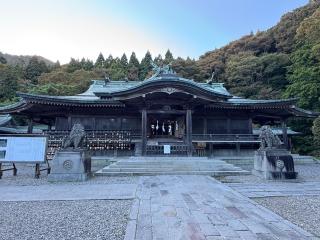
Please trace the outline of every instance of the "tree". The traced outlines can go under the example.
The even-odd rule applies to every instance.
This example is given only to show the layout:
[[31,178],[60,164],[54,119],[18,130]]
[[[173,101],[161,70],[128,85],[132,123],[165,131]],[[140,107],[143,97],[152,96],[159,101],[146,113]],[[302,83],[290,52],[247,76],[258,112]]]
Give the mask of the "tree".
[[126,54],[124,53],[121,58],[120,61],[121,66],[124,72],[127,74],[128,66],[128,60]]
[[312,128],[313,138],[314,142],[313,140],[314,147],[315,149],[313,153],[318,157],[320,157],[320,117],[319,117],[314,120]]
[[299,106],[309,109],[318,110],[320,109],[320,62],[318,59],[317,54],[313,51],[317,51],[316,48],[309,45],[304,45],[296,50],[291,57],[292,65],[288,69],[288,79],[290,83],[285,92],[285,97],[299,97]]
[[135,52],[132,52],[131,56],[130,57],[129,64],[130,66],[134,66],[139,68],[139,63],[140,65],[139,61],[136,56]]
[[164,62],[163,63],[163,59],[160,53],[158,56],[154,58],[154,63],[159,66],[162,66]]
[[61,67],[60,64],[60,62],[59,61],[55,61],[57,62],[53,65],[52,70],[55,70]]
[[7,60],[2,56],[0,56],[0,64],[6,64],[7,62]]
[[109,57],[105,59],[105,68],[109,68],[112,64],[114,61],[113,57],[111,54],[108,56]]
[[42,74],[39,78],[39,85],[38,85],[31,89],[31,92],[36,93],[46,94],[53,95],[73,95],[78,94],[86,90],[89,86],[92,79],[100,78],[102,73],[98,70],[86,71],[83,69],[77,70],[71,73],[65,71],[65,70],[61,68],[47,73]]
[[32,84],[37,84],[38,82],[38,78],[41,74],[49,71],[48,67],[47,66],[44,61],[40,60],[40,62],[37,57],[33,56],[30,60],[25,70],[25,75],[26,79],[30,80]]
[[131,53],[133,54],[131,54],[128,66],[128,79],[131,80],[138,80],[139,78],[139,68],[140,66],[139,61],[136,56],[134,52]]
[[123,68],[121,64],[121,62],[119,58],[117,58],[111,65],[107,70],[108,76],[113,80],[121,80],[125,78],[126,76],[126,72]]
[[257,82],[261,81],[262,77],[262,67],[259,61],[259,58],[254,55],[253,53],[249,52],[244,52],[237,55],[231,56],[226,65],[225,73],[227,81],[226,84],[234,94],[239,95],[245,97],[253,97],[253,96],[257,97],[260,89],[263,87],[258,85]]
[[185,60],[179,57],[172,63],[172,67],[177,73],[177,74],[185,78],[192,79],[199,81],[204,80],[199,78],[199,69],[196,63],[196,61],[189,58],[188,58]]
[[[320,117],[319,117],[315,119],[313,123],[312,132],[314,136],[314,142],[318,150],[319,148],[320,149]],[[319,149],[319,153],[320,153],[320,151]]]
[[87,71],[91,71],[94,67],[94,65],[92,61],[91,60],[82,58],[81,63],[81,69],[83,69]]
[[15,67],[8,65],[0,65],[0,101],[2,102],[10,100],[12,100],[15,98],[15,94],[18,89],[18,76]]
[[320,41],[320,8],[319,8],[309,17],[304,20],[300,25],[296,32],[295,38],[295,42],[298,46],[302,46],[308,44],[318,44]]
[[288,81],[286,77],[288,67],[291,63],[289,59],[289,55],[288,54],[280,53],[271,53],[269,54],[265,54],[260,56],[259,58],[262,68],[262,79],[261,79],[263,83],[270,86],[271,88],[279,90],[284,90],[288,84]]
[[80,61],[73,58],[72,57],[68,65],[67,66],[67,72],[71,73],[77,70],[78,70],[82,69],[82,66],[80,62],[78,62]]
[[168,64],[172,62],[173,62],[174,59],[172,54],[169,49],[168,49],[165,55],[164,64]]
[[151,60],[152,62],[152,57],[149,51],[148,50],[144,57],[141,61],[140,66],[140,71],[139,78],[142,80],[146,78],[148,74],[152,69]]
[[285,97],[299,97],[299,105],[304,108],[316,110],[320,110],[320,32],[320,8],[302,22],[297,30],[295,38],[296,43],[295,46],[295,51],[291,55],[292,65],[288,69],[288,79],[290,84],[285,93]]
[[100,52],[98,56],[94,65],[94,67],[99,68],[103,68],[105,65],[105,60],[103,54]]

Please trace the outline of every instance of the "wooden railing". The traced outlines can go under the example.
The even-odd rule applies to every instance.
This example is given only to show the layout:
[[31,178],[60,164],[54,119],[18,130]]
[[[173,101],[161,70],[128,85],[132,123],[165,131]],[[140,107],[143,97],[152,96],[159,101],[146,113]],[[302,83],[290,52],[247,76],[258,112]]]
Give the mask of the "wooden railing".
[[[89,150],[94,151],[112,151],[125,150],[129,151],[133,150],[133,145],[135,140],[141,140],[141,134],[137,131],[125,131],[109,130],[107,131],[86,131],[85,145]],[[223,143],[259,143],[260,141],[257,135],[249,134],[192,134],[192,142]],[[44,131],[44,135],[48,136],[47,158],[51,160],[56,151],[61,148],[63,139],[64,137],[69,135],[70,131]],[[171,154],[183,155],[187,154],[187,145],[171,145]],[[153,146],[147,146],[147,154],[155,155],[159,154],[163,154],[163,146],[151,145]]]
[[[165,155],[164,152],[164,146],[160,145],[147,145],[146,148],[146,154],[149,155]],[[170,154],[168,155],[187,155],[188,151],[188,146],[184,145],[171,145],[170,148]]]
[[[111,151],[131,150],[132,146],[131,145],[132,140],[131,131],[120,131],[122,130],[116,131],[111,130],[109,131],[86,131],[86,135],[84,140],[84,144],[88,150],[95,151]],[[44,135],[48,136],[48,140],[47,157],[49,160],[52,159],[56,151],[62,147],[63,139],[69,135],[70,131],[44,131]]]
[[260,141],[258,137],[258,136],[251,134],[193,134],[192,137],[192,141],[195,142],[213,142],[217,143],[222,142],[220,143],[235,142],[242,142],[255,143],[259,143]]

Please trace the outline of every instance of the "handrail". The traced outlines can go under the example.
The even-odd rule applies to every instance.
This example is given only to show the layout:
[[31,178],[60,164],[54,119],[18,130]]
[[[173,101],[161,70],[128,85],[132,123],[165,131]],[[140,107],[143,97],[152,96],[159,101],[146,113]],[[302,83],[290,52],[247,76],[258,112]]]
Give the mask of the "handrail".
[[257,142],[259,141],[259,137],[255,135],[251,134],[193,134],[192,136],[192,140],[205,141],[248,141]]

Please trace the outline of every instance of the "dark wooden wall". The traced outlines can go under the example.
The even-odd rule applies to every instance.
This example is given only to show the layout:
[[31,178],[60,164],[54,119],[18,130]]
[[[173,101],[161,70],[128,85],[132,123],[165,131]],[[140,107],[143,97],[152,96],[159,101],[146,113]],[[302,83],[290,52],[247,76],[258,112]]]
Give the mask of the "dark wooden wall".
[[141,120],[139,117],[129,116],[125,116],[121,117],[117,116],[70,116],[70,118],[56,117],[56,130],[70,130],[74,123],[80,123],[84,126],[86,130],[124,130],[141,131]]
[[249,117],[245,118],[246,117],[240,117],[236,116],[228,117],[219,116],[213,117],[207,116],[209,117],[201,117],[193,116],[193,134],[251,134],[252,130],[251,121]]
[[[227,114],[218,112],[207,115],[200,114],[196,112],[192,114],[192,133],[195,134],[252,134],[252,125],[250,117],[244,114]],[[86,130],[131,130],[137,133],[141,133],[141,114],[137,112],[137,115],[127,115],[121,116],[117,115],[107,116],[95,115],[97,116],[76,115],[72,115],[69,117],[56,117],[56,130],[70,130],[74,123],[80,122],[84,126]],[[148,125],[146,129],[149,129]]]

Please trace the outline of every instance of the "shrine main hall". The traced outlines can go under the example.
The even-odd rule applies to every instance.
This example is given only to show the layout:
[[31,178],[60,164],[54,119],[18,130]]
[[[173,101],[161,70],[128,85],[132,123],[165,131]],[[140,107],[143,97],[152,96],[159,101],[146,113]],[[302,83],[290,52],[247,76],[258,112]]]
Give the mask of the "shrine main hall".
[[52,155],[61,145],[62,138],[67,135],[75,123],[81,123],[86,131],[86,145],[93,154],[107,155],[112,154],[133,156],[146,155],[178,155],[195,156],[244,155],[252,153],[259,145],[258,128],[263,125],[269,125],[277,127],[285,147],[290,148],[290,140],[286,122],[290,117],[317,117],[315,113],[300,108],[295,105],[298,99],[256,100],[247,99],[235,96],[229,93],[222,83],[215,83],[214,81],[198,82],[178,76],[169,66],[154,68],[154,76],[142,81],[113,81],[109,79],[93,80],[89,88],[83,93],[73,96],[54,96],[19,93],[20,102],[0,108],[0,114],[22,115],[29,119],[28,133],[32,133],[34,124],[47,124],[49,129],[42,133],[48,135],[49,142],[48,153]]

